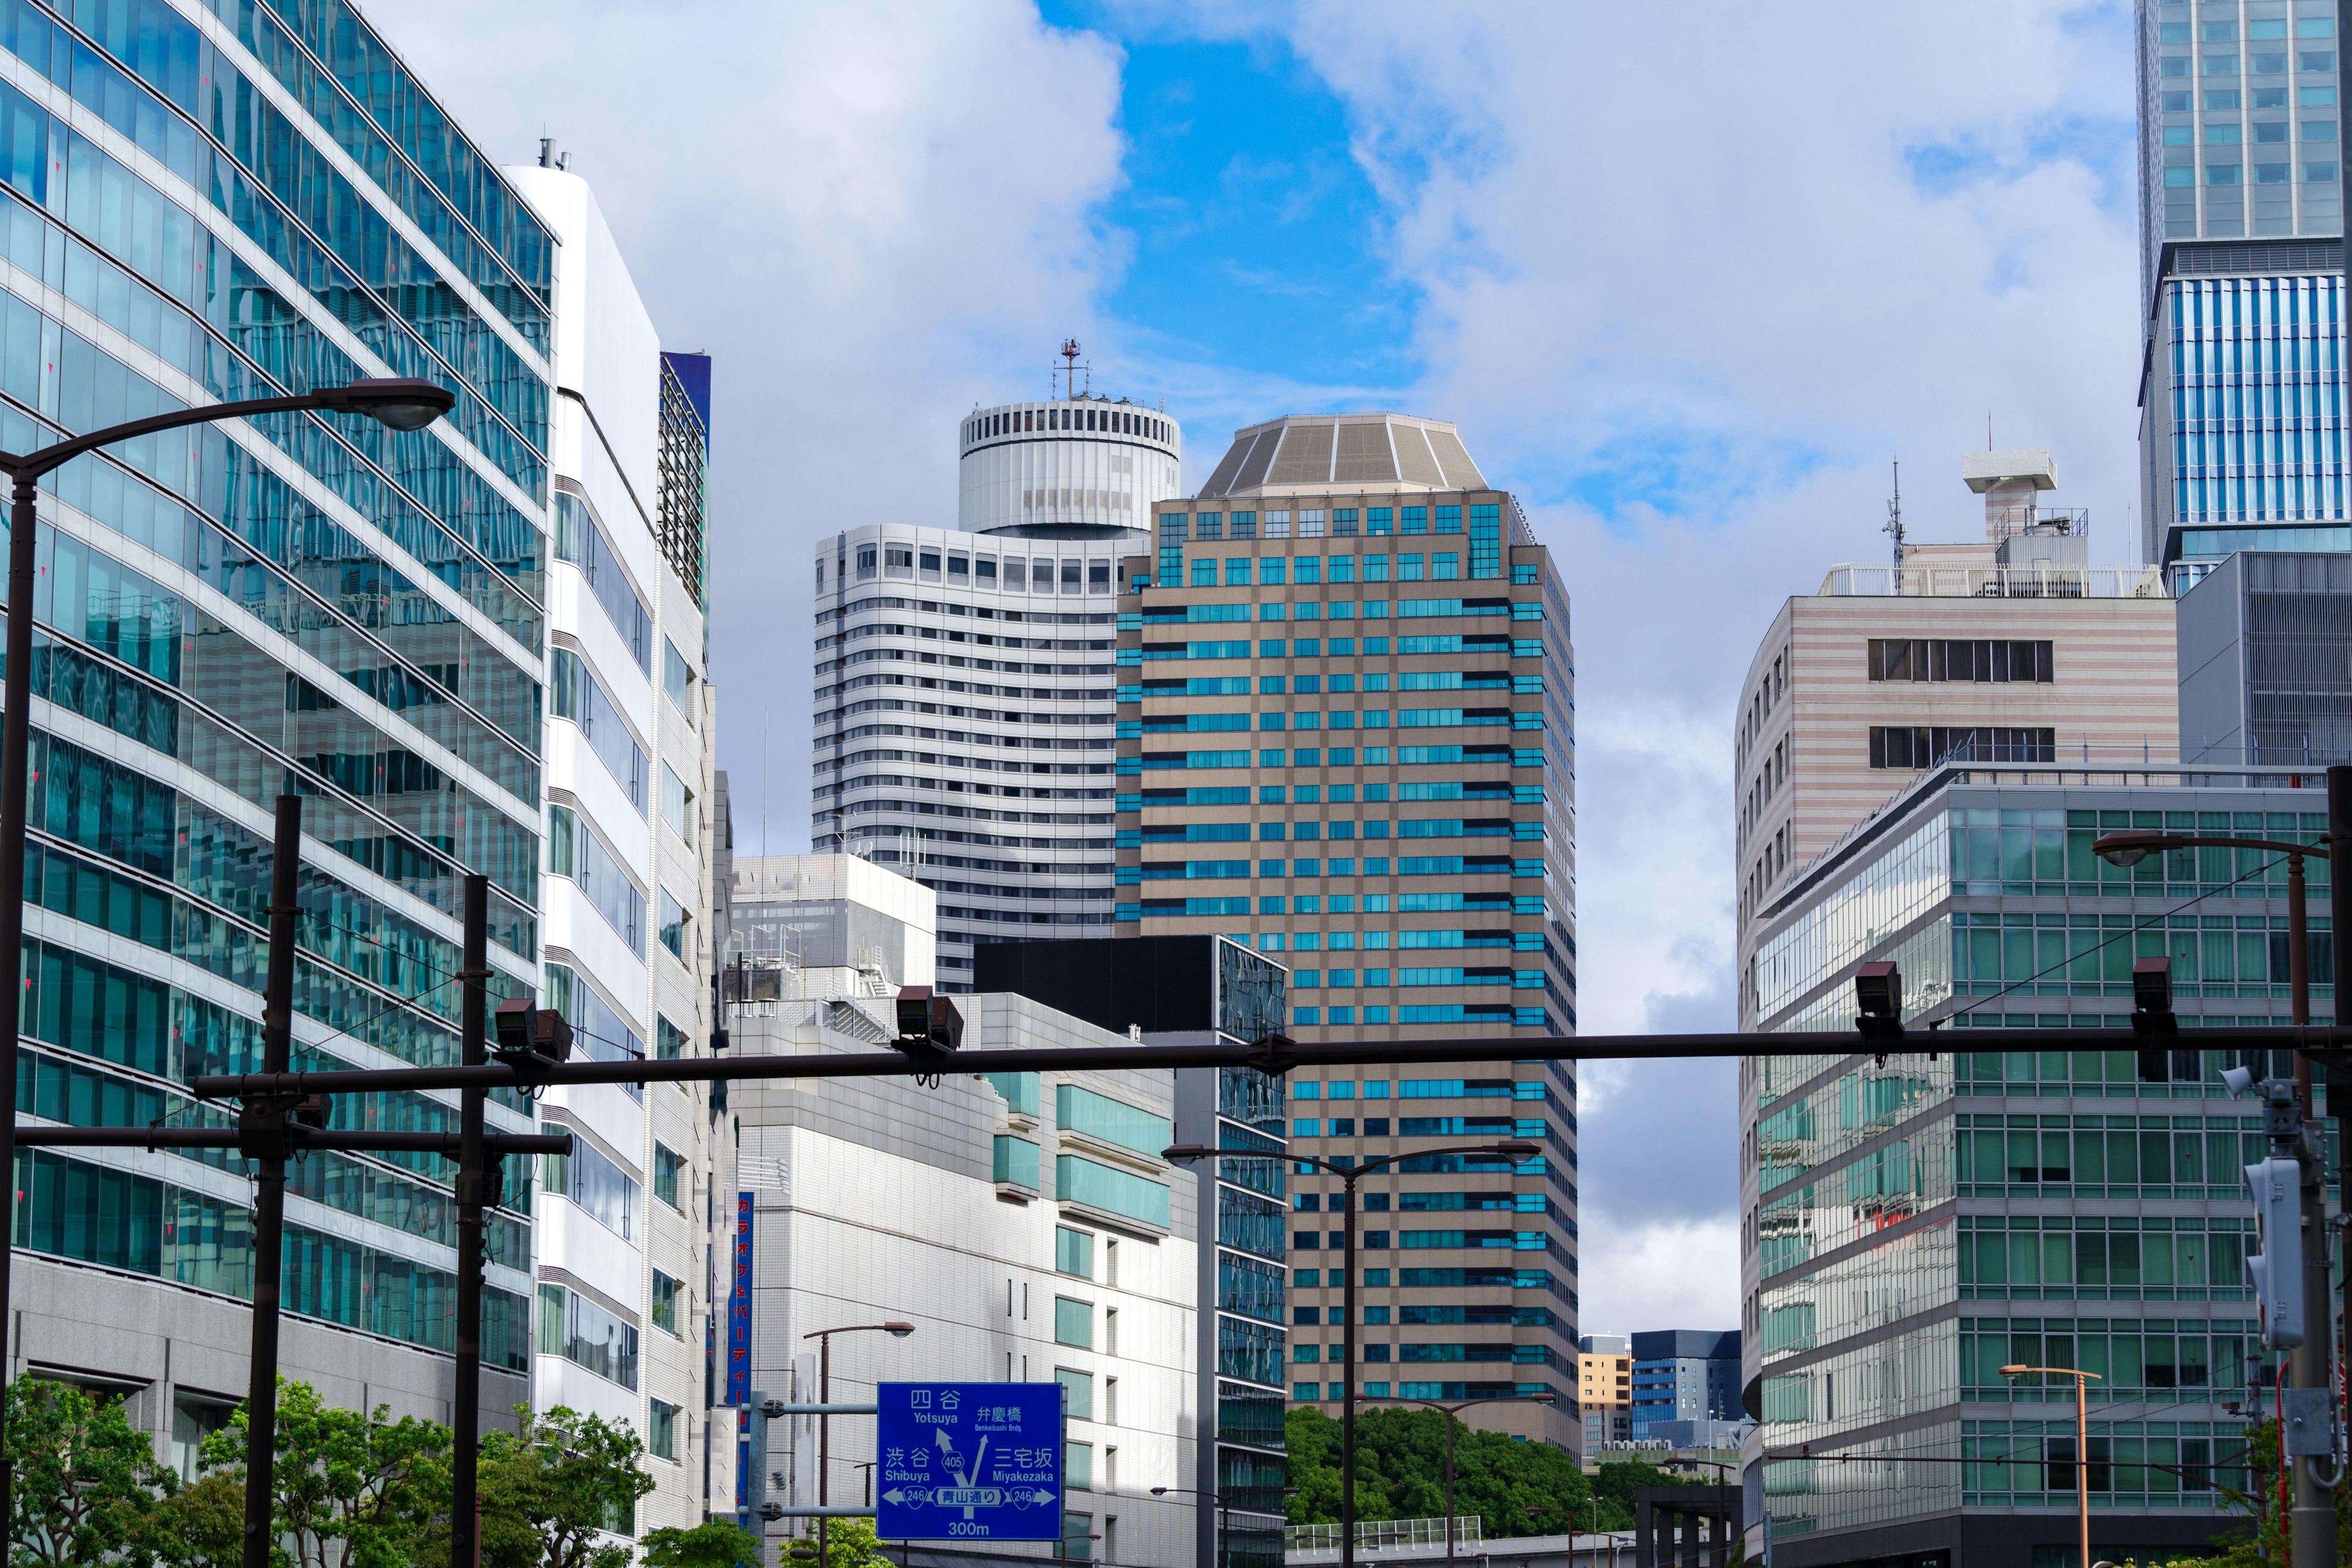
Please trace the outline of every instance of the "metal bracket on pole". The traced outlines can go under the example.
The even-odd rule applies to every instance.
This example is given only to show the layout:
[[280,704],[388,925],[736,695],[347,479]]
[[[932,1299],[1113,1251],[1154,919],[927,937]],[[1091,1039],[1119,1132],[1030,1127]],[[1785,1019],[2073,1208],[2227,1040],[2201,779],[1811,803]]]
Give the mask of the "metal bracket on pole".
[[771,1502],[761,1505],[758,1511],[761,1519],[772,1521],[794,1518],[831,1519],[846,1518],[877,1518],[877,1514],[876,1508],[856,1506],[789,1507]]

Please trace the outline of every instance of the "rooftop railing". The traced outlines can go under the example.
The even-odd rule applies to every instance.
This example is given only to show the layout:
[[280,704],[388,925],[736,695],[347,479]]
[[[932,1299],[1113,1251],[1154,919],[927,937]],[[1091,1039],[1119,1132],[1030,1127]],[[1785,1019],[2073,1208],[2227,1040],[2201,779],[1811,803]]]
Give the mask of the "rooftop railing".
[[1887,797],[1822,850],[1793,868],[1780,881],[1773,897],[1750,918],[1760,921],[1786,907],[1847,849],[1904,815],[1916,797],[1949,784],[2028,784],[2135,785],[2146,787],[2301,788],[2324,791],[2326,765],[2352,760],[2347,754],[2309,748],[2192,746],[2185,750],[2148,745],[2094,746],[2085,740],[2076,747],[2057,743],[2047,761],[1997,761],[1972,754],[1969,748],[1956,748]]
[[1848,563],[1832,567],[1825,576],[1818,596],[1894,596],[2073,600],[2091,598],[2170,598],[2164,572],[2155,565],[2078,566],[2034,563],[2021,565],[1905,565]]

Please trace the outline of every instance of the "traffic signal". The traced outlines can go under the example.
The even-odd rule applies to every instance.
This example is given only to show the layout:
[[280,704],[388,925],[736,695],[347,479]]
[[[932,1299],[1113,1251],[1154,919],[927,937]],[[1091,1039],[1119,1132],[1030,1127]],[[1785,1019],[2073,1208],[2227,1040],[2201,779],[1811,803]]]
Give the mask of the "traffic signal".
[[2260,1309],[2262,1343],[2272,1350],[2299,1347],[2305,1340],[2301,1168],[2294,1159],[2275,1156],[2244,1167],[2244,1174],[2253,1201],[2262,1251],[2245,1258]]
[[2169,957],[2146,956],[2136,959],[2132,976],[2135,1007],[2130,1022],[2143,1043],[2137,1052],[2137,1076],[2142,1082],[2160,1083],[2167,1081],[2172,1066],[2170,1044],[2179,1037],[2179,1023],[2173,1008]]

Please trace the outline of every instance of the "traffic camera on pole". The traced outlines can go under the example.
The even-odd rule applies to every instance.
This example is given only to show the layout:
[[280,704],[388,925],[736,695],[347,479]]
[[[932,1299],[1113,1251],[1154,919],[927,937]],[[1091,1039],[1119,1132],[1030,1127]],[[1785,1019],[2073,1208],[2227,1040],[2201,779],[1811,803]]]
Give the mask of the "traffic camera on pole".
[[503,1062],[521,1071],[562,1065],[569,1058],[573,1038],[569,1022],[556,1010],[540,1007],[526,998],[514,998],[500,1003],[495,1014],[495,1055]]

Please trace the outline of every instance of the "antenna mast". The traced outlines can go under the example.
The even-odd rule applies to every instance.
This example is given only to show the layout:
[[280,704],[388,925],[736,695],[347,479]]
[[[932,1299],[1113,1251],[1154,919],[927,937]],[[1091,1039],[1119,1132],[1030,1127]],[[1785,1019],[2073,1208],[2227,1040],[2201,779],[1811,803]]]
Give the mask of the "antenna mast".
[[1078,342],[1075,338],[1066,340],[1059,352],[1066,362],[1062,371],[1064,395],[1066,399],[1075,396],[1075,375],[1076,363],[1081,351]]
[[1883,531],[1889,535],[1893,542],[1894,564],[1899,568],[1902,563],[1906,532],[1901,511],[1899,480],[1899,458],[1893,464],[1894,480],[1893,495],[1888,503],[1888,521],[1884,525]]

